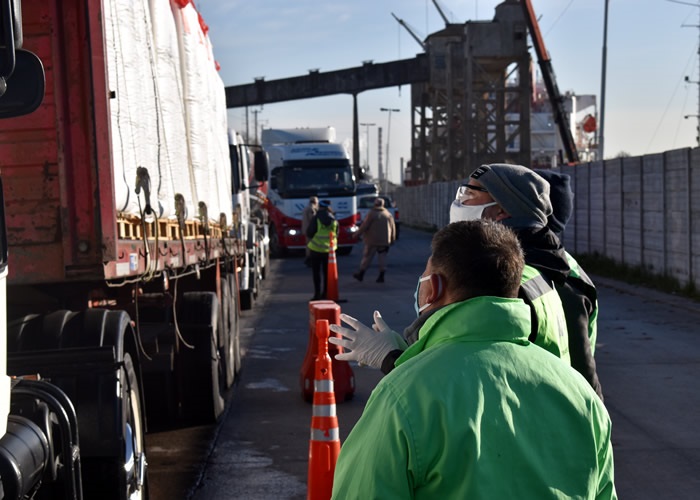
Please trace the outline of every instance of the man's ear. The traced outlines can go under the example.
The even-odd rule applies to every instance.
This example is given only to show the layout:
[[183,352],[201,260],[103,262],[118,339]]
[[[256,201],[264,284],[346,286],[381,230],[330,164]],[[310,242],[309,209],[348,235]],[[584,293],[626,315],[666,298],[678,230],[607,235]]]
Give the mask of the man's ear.
[[445,296],[445,279],[442,275],[435,273],[430,275],[431,290],[426,302],[433,303],[437,302]]

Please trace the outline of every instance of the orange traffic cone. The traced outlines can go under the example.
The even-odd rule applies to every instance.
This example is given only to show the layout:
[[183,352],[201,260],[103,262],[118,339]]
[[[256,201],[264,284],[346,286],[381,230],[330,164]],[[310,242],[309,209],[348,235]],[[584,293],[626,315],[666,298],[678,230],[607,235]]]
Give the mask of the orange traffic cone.
[[309,451],[308,481],[307,500],[327,500],[331,498],[335,467],[340,448],[339,429],[337,420],[331,359],[328,352],[329,320],[318,320],[316,324],[316,333],[318,340],[318,354],[315,365],[315,390],[313,400],[313,411]]
[[[331,324],[340,325],[340,319],[341,307],[335,302],[329,300],[309,301],[309,335],[307,349],[300,372],[300,386],[304,402],[313,403],[316,358],[318,354],[318,343],[316,331],[317,320],[326,320]],[[341,403],[352,399],[355,391],[355,382],[353,370],[348,361],[334,359],[336,354],[344,352],[343,348],[335,344],[328,344],[328,353],[331,358],[334,383],[334,390],[336,403]],[[339,336],[331,331],[330,335]]]
[[327,274],[328,280],[326,294],[326,298],[337,302],[339,301],[338,280],[338,269],[335,249],[336,243],[334,233],[331,233],[330,238],[330,247],[328,259]]

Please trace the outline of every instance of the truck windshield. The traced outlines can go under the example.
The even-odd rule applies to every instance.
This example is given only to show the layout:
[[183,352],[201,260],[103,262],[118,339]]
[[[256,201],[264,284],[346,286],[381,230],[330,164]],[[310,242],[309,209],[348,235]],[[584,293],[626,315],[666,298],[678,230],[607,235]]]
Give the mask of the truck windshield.
[[277,177],[277,190],[281,197],[286,198],[307,197],[312,195],[323,196],[345,196],[354,195],[356,186],[351,168],[347,160],[331,161],[322,162],[314,161],[294,161],[286,162],[284,166],[272,173]]

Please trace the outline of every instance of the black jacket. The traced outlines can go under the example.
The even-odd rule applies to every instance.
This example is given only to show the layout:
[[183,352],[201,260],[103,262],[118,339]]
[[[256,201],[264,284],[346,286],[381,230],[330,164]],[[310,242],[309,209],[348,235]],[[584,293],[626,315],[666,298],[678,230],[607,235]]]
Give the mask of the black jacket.
[[583,270],[579,268],[581,279],[572,276],[565,250],[558,237],[549,228],[514,228],[524,250],[526,263],[537,269],[553,282],[563,305],[567,327],[571,366],[583,375],[603,401],[602,389],[597,374],[596,364],[591,349],[589,334],[589,318],[597,309],[597,295],[594,285]]

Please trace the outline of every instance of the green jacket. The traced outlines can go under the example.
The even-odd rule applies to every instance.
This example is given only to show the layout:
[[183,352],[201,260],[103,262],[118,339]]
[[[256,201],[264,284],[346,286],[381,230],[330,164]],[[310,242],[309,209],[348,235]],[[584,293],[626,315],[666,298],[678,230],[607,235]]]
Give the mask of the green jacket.
[[530,330],[530,310],[521,300],[490,297],[479,297],[444,307],[431,315],[420,330],[419,339],[404,352],[393,371],[381,380],[371,395],[362,416],[342,446],[336,466],[333,489],[334,499],[537,499],[615,499],[611,423],[605,407],[583,378],[567,365],[527,340]]
[[569,343],[565,313],[559,295],[548,279],[535,268],[529,265],[525,265],[521,282],[520,295],[532,308],[531,320],[533,325],[533,331],[529,338],[534,343],[570,364]]

